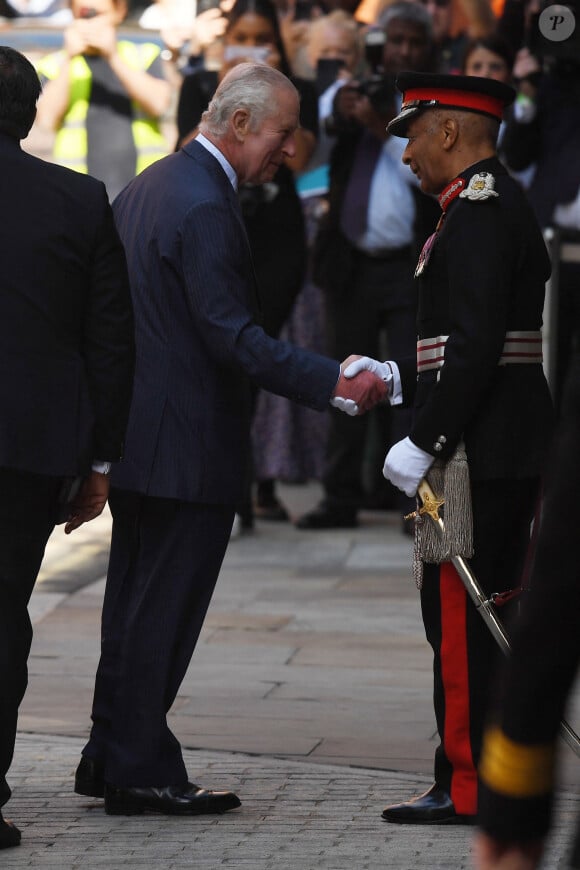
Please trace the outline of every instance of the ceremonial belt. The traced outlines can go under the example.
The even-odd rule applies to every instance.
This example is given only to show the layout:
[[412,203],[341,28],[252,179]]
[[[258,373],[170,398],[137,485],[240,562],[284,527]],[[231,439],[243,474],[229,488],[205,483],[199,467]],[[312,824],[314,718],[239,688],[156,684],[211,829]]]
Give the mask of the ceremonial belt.
[[[542,349],[542,336],[540,330],[532,330],[528,331],[510,331],[506,333],[502,354],[498,361],[498,365],[515,364],[541,364],[543,360]],[[449,336],[438,336],[432,338],[422,339],[417,342],[417,369],[418,373],[443,367],[444,361],[445,346]]]

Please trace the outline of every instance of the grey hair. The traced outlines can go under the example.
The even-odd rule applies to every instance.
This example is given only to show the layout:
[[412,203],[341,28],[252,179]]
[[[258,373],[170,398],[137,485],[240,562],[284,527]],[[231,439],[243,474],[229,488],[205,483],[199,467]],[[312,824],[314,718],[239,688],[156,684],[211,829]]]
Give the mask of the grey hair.
[[452,118],[468,141],[478,144],[482,139],[495,148],[497,144],[500,122],[493,117],[467,110],[439,108],[424,110],[429,122],[427,131],[430,135],[434,135],[446,118]]
[[202,115],[199,129],[202,134],[207,132],[217,137],[223,136],[227,132],[231,116],[239,109],[244,109],[250,114],[250,130],[255,131],[266,118],[274,116],[278,109],[276,91],[283,87],[292,91],[298,96],[297,90],[287,77],[277,70],[265,64],[257,63],[240,63],[228,72],[219,85],[207,109]]
[[387,6],[379,15],[376,22],[385,32],[393,19],[400,20],[422,27],[427,37],[431,40],[433,36],[433,28],[432,19],[430,13],[421,3],[413,2],[413,0],[400,0]]

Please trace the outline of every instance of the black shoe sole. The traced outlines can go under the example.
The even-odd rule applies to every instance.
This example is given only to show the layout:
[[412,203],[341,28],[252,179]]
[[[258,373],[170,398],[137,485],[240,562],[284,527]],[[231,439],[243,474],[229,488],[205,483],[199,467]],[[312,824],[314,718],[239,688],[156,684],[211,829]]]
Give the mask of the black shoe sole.
[[143,800],[125,795],[117,797],[108,795],[105,799],[105,811],[107,815],[124,815],[128,816],[139,815],[148,812],[155,812],[167,815],[192,815],[223,814],[230,810],[235,809],[241,805],[240,801],[232,802],[228,805],[214,806],[208,804],[197,807],[192,805],[185,807],[177,806],[167,803]]
[[475,824],[475,816],[464,816],[458,815],[448,816],[444,818],[436,819],[422,819],[417,817],[397,818],[390,818],[382,814],[381,818],[387,823],[405,825],[455,825],[462,826]]

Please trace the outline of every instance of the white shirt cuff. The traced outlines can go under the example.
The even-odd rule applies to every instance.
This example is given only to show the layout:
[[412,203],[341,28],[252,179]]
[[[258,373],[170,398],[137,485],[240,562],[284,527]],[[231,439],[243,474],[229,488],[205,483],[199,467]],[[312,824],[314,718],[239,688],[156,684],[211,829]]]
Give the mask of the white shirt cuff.
[[389,402],[392,407],[403,403],[403,394],[401,378],[399,369],[395,361],[389,360],[388,363],[392,370],[393,378],[391,384],[391,391],[389,395]]

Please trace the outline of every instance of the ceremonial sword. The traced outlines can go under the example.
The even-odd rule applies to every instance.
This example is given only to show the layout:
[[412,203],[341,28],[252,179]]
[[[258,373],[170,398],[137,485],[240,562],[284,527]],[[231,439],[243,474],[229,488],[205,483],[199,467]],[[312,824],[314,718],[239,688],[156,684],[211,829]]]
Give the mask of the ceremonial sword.
[[[493,607],[493,597],[487,598],[474,574],[462,556],[450,556],[449,559],[457,572],[471,600],[503,652],[507,655],[512,648],[505,630]],[[444,521],[439,514],[439,509],[444,503],[443,499],[436,497],[428,482],[424,478],[418,486],[418,494],[422,503],[416,514],[429,516],[436,528],[439,537],[443,538],[445,531]],[[560,721],[560,735],[576,755],[580,758],[580,738],[565,720]]]

